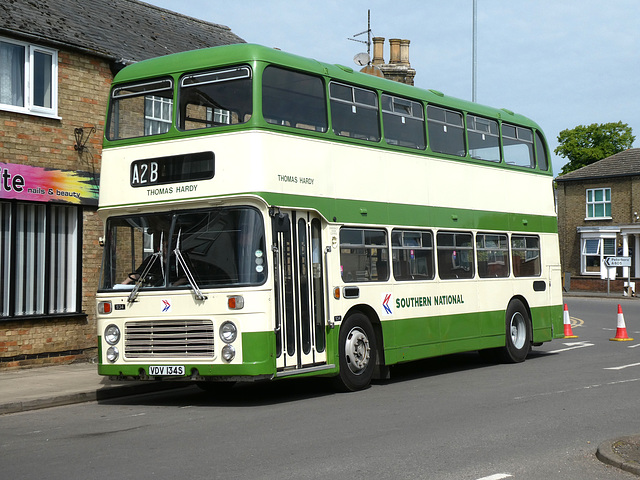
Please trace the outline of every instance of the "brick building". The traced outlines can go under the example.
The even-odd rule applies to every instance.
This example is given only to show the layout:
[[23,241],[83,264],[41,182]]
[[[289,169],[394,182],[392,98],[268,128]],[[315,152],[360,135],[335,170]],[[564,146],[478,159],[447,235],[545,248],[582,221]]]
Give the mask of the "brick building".
[[611,281],[610,286],[612,292],[624,290],[624,283],[630,274],[632,283],[640,277],[640,149],[634,148],[616,154],[557,178],[558,216],[561,260],[566,277],[570,274],[570,289],[575,290],[607,291],[607,283],[604,265],[605,258],[611,256],[631,256],[632,268],[617,268],[616,281]]
[[113,76],[126,64],[170,53],[219,45],[245,42],[226,27],[192,18],[134,0],[114,0],[88,3],[77,0],[49,0],[45,2],[0,2],[0,369],[71,361],[95,356],[96,336],[94,293],[97,287],[102,250],[98,242],[103,227],[96,213],[101,147],[108,91]]

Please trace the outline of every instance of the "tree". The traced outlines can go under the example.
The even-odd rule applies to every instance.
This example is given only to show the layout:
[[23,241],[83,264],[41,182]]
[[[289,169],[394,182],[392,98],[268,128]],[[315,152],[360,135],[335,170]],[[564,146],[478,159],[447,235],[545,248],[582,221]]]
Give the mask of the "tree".
[[632,133],[632,128],[621,122],[616,123],[594,124],[587,126],[580,125],[574,128],[561,131],[558,136],[558,146],[553,152],[569,160],[560,173],[565,174],[632,147],[635,137]]

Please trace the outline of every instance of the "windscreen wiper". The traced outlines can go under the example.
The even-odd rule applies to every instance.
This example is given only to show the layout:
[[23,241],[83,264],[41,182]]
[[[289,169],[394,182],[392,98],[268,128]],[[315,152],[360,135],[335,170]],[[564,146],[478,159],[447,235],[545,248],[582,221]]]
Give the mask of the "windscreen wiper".
[[185,260],[180,249],[181,229],[180,229],[176,243],[176,247],[173,251],[176,257],[178,263],[184,271],[186,277],[193,290],[195,295],[198,300],[205,300],[208,298],[201,291],[194,278],[194,277]]
[[[162,252],[156,252],[151,255],[152,259],[148,262],[143,271],[139,276],[128,298],[128,302],[131,303],[135,301],[135,299],[149,272],[159,257],[162,258]],[[163,274],[164,277],[164,271]]]
[[157,260],[160,259],[162,276],[164,281],[164,275],[165,277],[164,268],[164,257],[163,253],[164,237],[164,231],[161,237],[160,248],[158,252],[154,252],[151,256],[152,257],[145,267],[142,272],[139,276],[128,298],[128,303],[134,302],[137,297],[138,293],[151,269]]

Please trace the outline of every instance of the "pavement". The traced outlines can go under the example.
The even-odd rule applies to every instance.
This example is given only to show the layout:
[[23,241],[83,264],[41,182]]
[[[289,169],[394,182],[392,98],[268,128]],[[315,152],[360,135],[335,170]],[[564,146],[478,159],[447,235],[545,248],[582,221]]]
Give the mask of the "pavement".
[[84,402],[97,401],[182,387],[190,385],[189,383],[177,382],[129,381],[117,381],[98,375],[96,364],[86,362],[63,365],[47,366],[20,369],[0,370],[0,417],[4,414],[8,414]]
[[[85,402],[97,401],[188,386],[190,383],[174,382],[130,381],[117,381],[98,375],[96,364],[86,362],[64,365],[46,366],[12,370],[0,371],[0,422],[2,415]],[[605,441],[599,445],[596,454],[597,458],[605,463],[640,476],[640,435],[617,438]],[[584,295],[565,292],[565,296],[596,296],[591,294]],[[618,295],[601,294],[597,296],[610,298]]]

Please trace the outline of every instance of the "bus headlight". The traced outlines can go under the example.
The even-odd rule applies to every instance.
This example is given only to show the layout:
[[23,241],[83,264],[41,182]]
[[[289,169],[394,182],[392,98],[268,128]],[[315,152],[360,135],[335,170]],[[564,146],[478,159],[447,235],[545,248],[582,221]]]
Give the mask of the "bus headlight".
[[235,353],[235,349],[232,345],[226,344],[222,349],[222,357],[226,362],[230,362],[234,359],[236,352]]
[[229,321],[225,321],[220,327],[219,332],[221,340],[226,343],[231,343],[235,341],[237,337],[237,329],[234,323]]
[[119,351],[117,347],[113,346],[108,348],[106,353],[106,357],[108,361],[113,363],[113,362],[117,361],[117,360],[119,356]]
[[120,339],[120,330],[116,325],[112,324],[107,326],[105,330],[104,335],[105,340],[109,345],[113,345],[117,344]]

